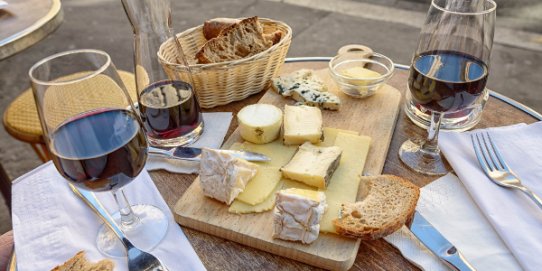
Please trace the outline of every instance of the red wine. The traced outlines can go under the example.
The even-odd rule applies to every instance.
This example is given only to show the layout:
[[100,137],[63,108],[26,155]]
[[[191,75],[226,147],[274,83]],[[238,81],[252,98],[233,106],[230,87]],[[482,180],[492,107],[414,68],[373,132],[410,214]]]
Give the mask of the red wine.
[[488,67],[482,60],[470,55],[453,51],[431,51],[420,55],[416,57],[410,70],[408,85],[413,97],[414,101],[428,109],[439,112],[453,112],[466,108],[474,102],[484,90],[487,81],[488,73]]
[[182,81],[161,81],[148,86],[145,90],[141,92],[139,99],[139,107],[146,131],[148,136],[160,140],[176,138],[187,134],[191,132],[201,124],[202,120],[202,115],[196,99],[194,98],[192,88],[189,84]]
[[60,174],[76,185],[84,189],[96,191],[108,191],[122,186],[128,183],[140,173],[144,166],[147,155],[147,143],[144,135],[140,130],[140,125],[135,115],[130,111],[119,109],[104,109],[85,113],[67,121],[51,134],[50,147],[54,162]]

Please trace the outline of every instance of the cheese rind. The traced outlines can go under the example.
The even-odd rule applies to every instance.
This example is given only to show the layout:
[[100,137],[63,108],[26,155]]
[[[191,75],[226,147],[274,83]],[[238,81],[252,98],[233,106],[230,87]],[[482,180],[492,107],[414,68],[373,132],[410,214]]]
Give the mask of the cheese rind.
[[284,116],[283,143],[289,145],[298,144],[302,144],[307,141],[308,141],[314,144],[318,143],[322,140],[323,134],[322,125],[323,123],[321,110],[317,108],[308,106],[293,106],[285,105]]
[[211,197],[230,205],[237,196],[244,190],[246,185],[256,174],[258,169],[257,165],[248,162],[242,159],[236,158],[229,154],[218,150],[203,148],[202,150],[200,166],[200,182],[204,195]]
[[271,142],[278,138],[282,124],[282,111],[274,105],[266,104],[253,104],[247,106],[240,110],[237,116],[239,124],[239,128],[240,134],[243,139],[256,144],[263,144]]
[[305,244],[311,243],[318,238],[320,228],[319,223],[325,211],[326,203],[325,195],[323,192],[292,188],[279,191],[276,196],[276,204],[273,215],[274,227],[273,237],[285,240],[294,241],[300,241]]
[[281,168],[282,175],[287,178],[301,182],[319,188],[326,188],[337,167],[338,167],[342,152],[341,148],[335,146],[327,147],[319,147],[307,142],[302,145],[299,148],[288,164]]
[[245,203],[252,205],[256,205],[266,200],[270,196],[274,189],[281,180],[281,173],[277,167],[260,167],[257,173],[254,177],[246,186],[243,192],[238,195],[236,199]]

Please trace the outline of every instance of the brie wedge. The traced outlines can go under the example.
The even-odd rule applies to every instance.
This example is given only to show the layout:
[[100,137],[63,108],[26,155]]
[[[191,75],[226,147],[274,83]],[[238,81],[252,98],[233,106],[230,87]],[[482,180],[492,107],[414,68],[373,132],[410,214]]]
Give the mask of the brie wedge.
[[318,238],[320,226],[319,223],[325,211],[326,205],[325,195],[323,192],[303,189],[289,188],[278,192],[276,196],[276,203],[273,215],[274,227],[273,237],[285,240],[294,241],[300,241],[305,244],[311,243]]
[[283,141],[285,145],[302,144],[307,141],[308,141],[314,144],[318,143],[322,140],[323,134],[322,125],[323,123],[321,110],[317,108],[303,105],[299,106],[293,106],[285,105],[284,114],[284,120]]
[[323,189],[327,187],[332,176],[340,161],[342,152],[341,148],[335,146],[327,147],[319,147],[307,142],[300,146],[296,154],[292,158],[289,163],[281,168],[282,174],[284,177],[301,182],[319,188]]
[[257,144],[263,144],[271,142],[278,138],[282,122],[282,111],[274,105],[266,104],[252,104],[241,109],[237,115],[241,137],[245,140]]
[[202,150],[200,166],[200,182],[204,195],[213,198],[230,205],[233,201],[245,188],[247,184],[257,173],[258,166],[242,159],[236,158],[229,154],[218,150],[203,148]]

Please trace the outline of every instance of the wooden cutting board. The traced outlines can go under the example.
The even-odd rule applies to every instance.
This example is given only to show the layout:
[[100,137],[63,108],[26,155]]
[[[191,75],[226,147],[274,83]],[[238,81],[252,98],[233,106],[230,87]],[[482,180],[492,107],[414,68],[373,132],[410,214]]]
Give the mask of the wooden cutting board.
[[[310,245],[274,239],[272,238],[273,228],[272,212],[239,215],[228,212],[228,206],[215,200],[205,197],[202,192],[198,177],[175,205],[174,214],[176,221],[181,225],[214,235],[275,254],[293,259],[322,268],[337,270],[348,270],[353,264],[360,244],[359,240],[345,238],[332,234],[320,234],[319,238]],[[357,99],[349,97],[338,90],[327,69],[315,71],[328,85],[329,91],[336,93],[340,97],[342,104],[339,111],[331,111],[323,110],[323,116],[324,126],[355,131],[362,135],[370,136],[372,140],[365,167],[364,173],[370,175],[377,175],[381,173],[385,162],[389,146],[400,107],[401,95],[398,90],[388,85],[383,86],[375,95],[365,99]],[[285,98],[270,90],[260,99],[259,103],[267,103],[283,108],[285,104],[294,104],[292,100]],[[243,141],[237,128],[223,146],[226,150],[234,143]]]

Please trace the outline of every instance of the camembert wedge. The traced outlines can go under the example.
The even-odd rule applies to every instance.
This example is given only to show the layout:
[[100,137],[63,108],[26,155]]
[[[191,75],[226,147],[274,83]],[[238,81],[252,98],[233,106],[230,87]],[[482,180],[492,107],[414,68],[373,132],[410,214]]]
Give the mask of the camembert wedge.
[[335,170],[338,166],[340,161],[342,152],[341,148],[335,146],[327,147],[319,147],[307,142],[302,145],[299,148],[288,164],[281,168],[282,175],[287,178],[301,182],[319,188],[326,188]]
[[285,145],[302,144],[307,141],[317,145],[322,139],[323,135],[323,131],[322,127],[323,123],[321,110],[317,108],[303,105],[297,106],[293,106],[285,105],[284,114],[284,120],[283,141]]
[[320,227],[319,223],[326,209],[326,198],[324,192],[303,189],[289,188],[278,192],[276,196],[276,203],[273,215],[274,227],[273,237],[285,240],[294,241],[300,241],[305,244],[311,243],[318,238]]
[[245,188],[247,184],[256,174],[258,169],[257,165],[248,162],[242,159],[236,158],[229,154],[218,150],[203,148],[201,156],[200,169],[200,184],[205,195],[230,205],[233,201]]

